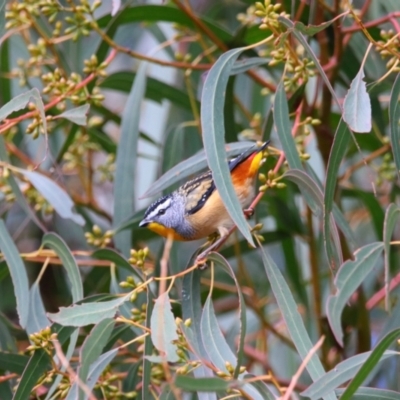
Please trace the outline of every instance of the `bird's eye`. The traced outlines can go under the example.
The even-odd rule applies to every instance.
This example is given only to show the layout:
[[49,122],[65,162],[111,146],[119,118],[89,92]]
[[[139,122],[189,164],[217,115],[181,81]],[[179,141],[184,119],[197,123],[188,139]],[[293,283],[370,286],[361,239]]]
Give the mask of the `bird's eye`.
[[162,210],[159,210],[158,214],[160,215],[164,215],[166,210],[164,209],[160,209]]

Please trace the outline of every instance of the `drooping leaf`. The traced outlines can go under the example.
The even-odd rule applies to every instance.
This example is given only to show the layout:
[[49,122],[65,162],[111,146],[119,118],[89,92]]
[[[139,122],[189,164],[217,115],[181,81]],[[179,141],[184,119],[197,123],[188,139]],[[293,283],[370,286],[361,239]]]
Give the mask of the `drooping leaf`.
[[75,259],[70,250],[66,244],[63,239],[56,234],[52,232],[45,235],[42,240],[42,245],[47,246],[54,250],[59,256],[66,271],[71,284],[71,291],[73,302],[79,302],[83,297],[83,288],[82,281],[79,269]]
[[258,57],[254,57],[250,58],[247,58],[236,61],[233,66],[231,70],[231,75],[235,75],[243,73],[255,67],[268,63],[270,59]]
[[[351,399],[354,400],[378,400],[376,399],[383,400],[400,400],[400,393],[391,390],[374,388],[368,387],[359,387],[356,392],[352,394]],[[344,393],[345,389],[341,388],[334,391],[340,396]]]
[[87,124],[87,115],[89,111],[90,105],[88,104],[84,104],[84,105],[68,110],[56,116],[56,118],[64,118],[78,125],[82,126],[86,126]]
[[390,275],[390,259],[391,239],[399,218],[400,214],[400,208],[396,204],[392,203],[387,209],[385,215],[383,232],[384,252],[384,266],[385,274],[386,306],[386,310],[390,313],[389,291]]
[[226,153],[224,147],[224,139],[225,135],[223,111],[225,91],[231,70],[237,58],[244,49],[240,48],[231,50],[223,54],[212,67],[207,76],[203,88],[201,104],[201,120],[204,146],[207,157],[208,164],[213,173],[213,178],[217,189],[230,216],[239,230],[250,244],[254,246],[253,240],[239,201],[232,183],[228,166]]
[[179,360],[177,353],[177,347],[174,341],[178,340],[178,335],[175,329],[177,329],[174,316],[171,310],[171,306],[168,294],[166,291],[156,299],[151,316],[151,336],[153,344],[161,354],[161,358],[165,357],[168,362],[175,362]]
[[[293,169],[286,172],[283,176],[288,179],[297,184],[307,203],[311,210],[316,216],[321,217],[323,216],[323,210],[324,206],[322,190],[318,186],[316,182],[304,171],[295,169]],[[335,245],[335,253],[340,261],[341,259],[341,244],[339,235],[333,215],[331,215],[330,230],[331,228],[331,236]]]
[[396,329],[387,334],[375,347],[372,351],[368,358],[363,364],[357,373],[341,396],[339,400],[348,400],[352,399],[354,394],[365,379],[368,375],[381,359],[385,351],[393,342],[395,340],[400,337],[400,329]]
[[115,315],[119,306],[129,299],[131,294],[120,297],[116,299],[108,301],[87,303],[79,305],[73,305],[69,307],[61,307],[58,313],[48,313],[48,316],[52,321],[65,326],[71,326],[80,327],[98,323],[107,318],[113,318]]
[[302,45],[314,63],[320,74],[324,82],[328,88],[339,107],[340,107],[340,103],[328,78],[325,72],[318,59],[313,51],[311,47],[301,32],[294,27],[294,23],[290,20],[283,16],[279,16],[278,21],[288,28],[294,35]]
[[[104,370],[110,363],[114,359],[117,354],[119,349],[115,348],[101,355],[95,362],[91,364],[88,375],[87,386],[89,390],[93,390],[94,387],[100,376]],[[85,394],[84,398],[87,399],[87,397]]]
[[[146,98],[157,102],[161,104],[164,100],[169,100],[175,105],[176,105],[191,112],[190,97],[183,91],[158,79],[147,77],[147,84],[145,90],[145,96]],[[106,89],[116,90],[129,93],[135,78],[136,78],[136,73],[129,71],[118,71],[108,76],[101,82],[100,87]],[[197,106],[199,107],[201,103],[196,102]]]
[[239,375],[240,369],[242,365],[244,356],[244,342],[246,334],[246,308],[245,304],[239,283],[231,266],[226,259],[219,254],[214,252],[208,255],[208,260],[213,261],[222,266],[225,270],[231,277],[234,281],[238,295],[239,299],[239,320],[240,324],[239,335],[237,358],[235,370],[233,376],[234,379],[237,379]]
[[70,219],[79,225],[84,225],[85,221],[81,215],[76,213],[73,209],[74,207],[74,203],[68,194],[50,178],[38,172],[19,169],[17,170],[27,178],[36,189],[49,203],[62,218]]
[[41,375],[46,371],[50,364],[50,358],[46,352],[42,349],[38,349],[40,350],[36,350],[29,360],[24,370],[14,395],[13,400],[25,400],[29,398],[31,391],[36,384]]
[[371,104],[370,98],[366,89],[366,84],[364,80],[365,74],[362,67],[352,82],[349,90],[345,97],[343,107],[343,119],[353,131],[360,133],[370,133],[372,125]]
[[[0,0],[0,38],[3,36],[6,19],[5,18],[5,12],[6,0]],[[0,42],[0,47],[2,44],[0,40]]]
[[339,344],[343,345],[343,332],[341,322],[341,318],[342,312],[348,300],[376,265],[376,263],[383,250],[383,242],[377,242],[365,246],[357,250],[354,255],[355,259],[346,261],[340,268],[335,278],[335,286],[337,290],[335,294],[330,296],[327,302],[327,315],[330,326]]
[[[297,308],[290,289],[284,279],[279,269],[268,253],[265,252],[263,248],[259,248],[261,253],[264,266],[267,275],[276,300],[285,322],[289,333],[301,358],[305,359],[313,346]],[[306,367],[313,381],[320,379],[325,373],[324,369],[321,362],[315,353],[309,361]],[[323,399],[336,400],[334,393],[330,391]]]
[[29,291],[29,304],[28,302],[29,310],[27,324],[26,329],[29,334],[33,333],[38,332],[47,327],[50,326],[50,322],[47,317],[46,313],[40,293],[39,283],[37,280],[31,287]]
[[[80,358],[79,356],[80,363],[78,375],[81,381],[85,383],[88,375],[90,366],[99,358],[110,336],[115,324],[115,319],[105,319],[96,325],[95,325],[88,336],[85,339],[80,350]],[[79,398],[82,399],[83,395],[82,389],[79,389],[77,384],[76,381],[68,393],[67,399],[77,399],[77,391],[79,390]]]
[[19,254],[18,250],[8,232],[3,220],[0,220],[0,248],[7,263],[9,269],[13,284],[15,296],[16,296],[17,310],[20,325],[24,328],[27,327],[29,307],[29,292],[28,277],[25,268],[25,266]]
[[[39,219],[34,211],[23,194],[16,180],[12,174],[8,174],[10,175],[5,179],[10,186],[14,195],[15,195],[17,201],[20,206],[37,226],[44,232],[48,230],[44,225]],[[10,160],[9,155],[6,148],[6,144],[3,135],[0,138],[0,159],[10,165]]]
[[330,215],[333,209],[334,201],[334,196],[336,188],[336,184],[338,171],[348,145],[350,138],[350,133],[346,124],[341,120],[336,130],[332,148],[329,158],[326,175],[324,198],[324,219],[323,224],[324,242],[328,260],[332,269],[335,269],[341,265],[341,255],[338,255],[334,250],[330,238],[330,226],[331,220]]
[[[355,355],[337,364],[332,370],[328,372],[301,393],[302,396],[308,397],[312,400],[317,400],[329,392],[343,384],[354,377],[360,366],[362,366],[371,354],[372,351]],[[380,361],[381,361],[395,355],[400,355],[396,351],[387,351],[385,352]]]
[[319,25],[305,25],[300,21],[296,21],[294,24],[294,29],[300,32],[305,35],[312,36],[324,30],[331,25],[334,21],[335,20],[331,20],[326,22]]
[[198,391],[202,392],[207,391],[226,391],[230,386],[234,382],[223,380],[225,379],[215,377],[211,378],[195,378],[188,376],[178,375],[175,380],[175,385],[179,388],[185,391]]
[[[150,392],[149,388],[151,379],[151,364],[147,357],[151,355],[153,351],[153,346],[150,334],[145,338],[144,345],[144,349],[142,361],[142,377],[141,382],[142,386],[141,393],[141,398],[144,399],[150,398]],[[149,287],[147,290],[147,298],[146,317],[145,326],[150,329],[151,323],[151,317],[153,309],[154,302],[154,296]]]
[[[207,352],[209,358],[216,367],[220,370],[227,372],[226,362],[228,361],[232,366],[236,366],[237,362],[236,358],[225,339],[219,327],[210,296],[208,296],[205,304],[204,305],[203,312],[200,325],[203,344]],[[262,399],[262,397],[258,391],[254,387],[249,384],[244,384],[242,387],[243,391],[254,400]],[[240,378],[245,374],[243,373],[239,378]]]
[[390,133],[390,137],[392,148],[393,157],[396,165],[398,178],[400,176],[400,129],[399,125],[400,115],[400,107],[399,103],[400,91],[400,74],[398,74],[392,88],[389,105],[389,119]]
[[0,370],[20,374],[21,376],[23,372],[30,358],[30,357],[25,355],[6,352],[0,351]]
[[[135,175],[135,171],[137,156],[137,145],[139,134],[139,130],[140,112],[146,86],[146,76],[147,62],[141,63],[137,72],[136,77],[125,105],[121,123],[121,132],[119,144],[116,157],[116,167],[114,187],[114,204],[113,225],[117,226],[134,212],[134,200],[135,196],[133,191],[134,185],[132,180]],[[130,230],[116,233],[115,238],[116,247],[127,257],[131,247],[131,240],[132,236]]]

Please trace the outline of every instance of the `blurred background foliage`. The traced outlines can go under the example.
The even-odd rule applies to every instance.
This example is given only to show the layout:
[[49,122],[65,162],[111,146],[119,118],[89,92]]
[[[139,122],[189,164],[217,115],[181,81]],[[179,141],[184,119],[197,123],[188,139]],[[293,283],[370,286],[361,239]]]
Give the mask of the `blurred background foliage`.
[[[326,0],[204,1],[172,0],[168,2],[79,0],[0,0],[0,188],[1,192],[0,251],[0,399],[225,398],[400,399],[397,341],[400,334],[398,209],[400,157],[399,114],[400,7],[397,0]],[[256,212],[250,223],[257,249],[250,247],[242,234],[251,235],[245,223],[233,233],[219,254],[211,253],[206,271],[196,270],[194,253],[205,242],[171,243],[137,226],[148,203],[162,193],[167,193],[208,165],[225,180],[229,178],[213,160],[223,160],[248,148],[252,142],[272,139],[260,176]],[[232,209],[231,214],[244,221],[240,210]]]

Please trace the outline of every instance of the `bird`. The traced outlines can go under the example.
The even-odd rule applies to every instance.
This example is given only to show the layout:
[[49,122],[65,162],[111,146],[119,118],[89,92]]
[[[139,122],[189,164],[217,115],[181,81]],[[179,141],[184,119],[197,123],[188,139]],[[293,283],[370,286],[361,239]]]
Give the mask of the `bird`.
[[[209,170],[186,182],[175,191],[160,198],[151,204],[147,209],[142,220],[139,224],[140,227],[145,227],[164,237],[170,237],[175,240],[182,241],[190,241],[205,238],[218,232],[221,237],[227,236],[234,223],[225,207],[216,187],[212,175],[213,171]],[[234,188],[243,210],[249,206],[255,195],[255,181],[263,156],[263,152],[270,142],[266,141],[260,146],[256,144],[228,162],[230,172]]]

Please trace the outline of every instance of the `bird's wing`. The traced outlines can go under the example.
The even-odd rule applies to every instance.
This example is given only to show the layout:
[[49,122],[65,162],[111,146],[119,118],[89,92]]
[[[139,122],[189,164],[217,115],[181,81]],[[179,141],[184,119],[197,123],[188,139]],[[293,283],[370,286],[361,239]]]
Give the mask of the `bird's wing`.
[[185,207],[186,213],[190,215],[195,213],[202,208],[215,189],[215,185],[213,180],[211,170],[197,176],[180,187],[179,191],[182,191],[186,198],[186,205]]

